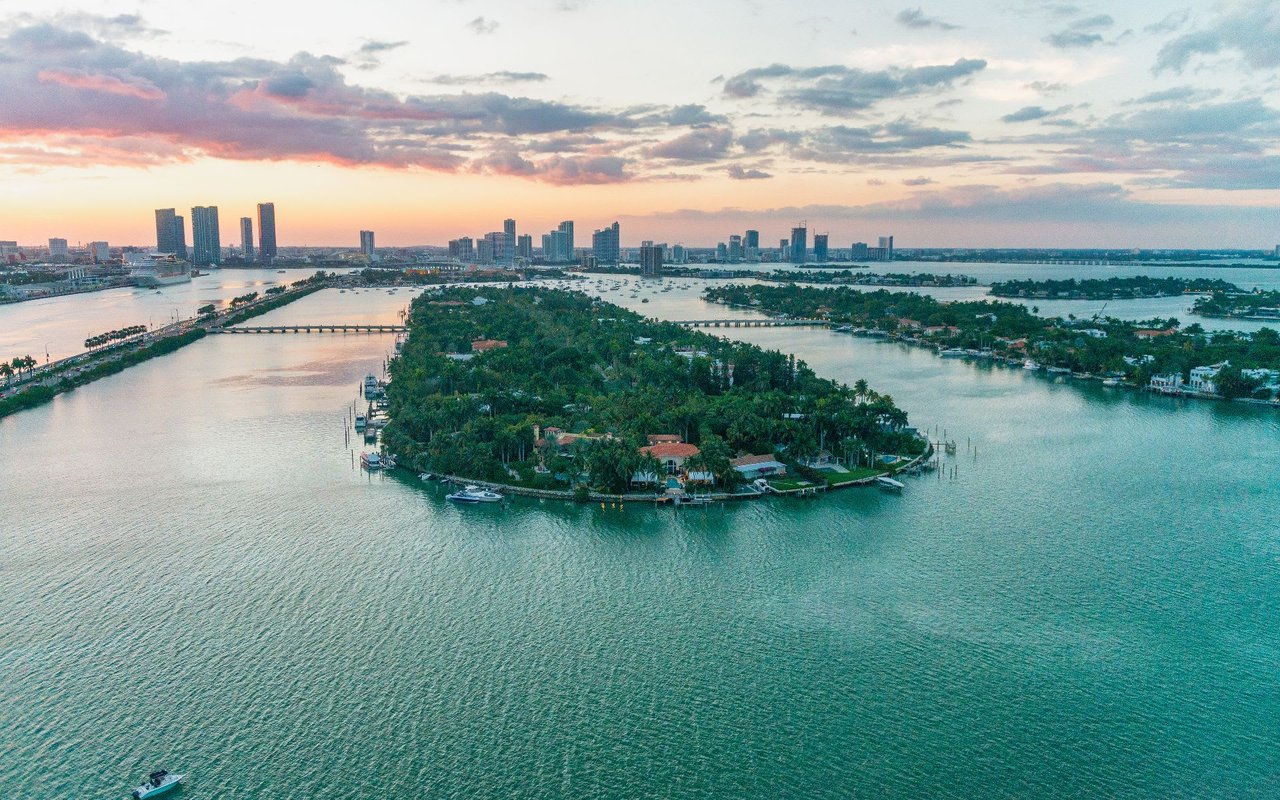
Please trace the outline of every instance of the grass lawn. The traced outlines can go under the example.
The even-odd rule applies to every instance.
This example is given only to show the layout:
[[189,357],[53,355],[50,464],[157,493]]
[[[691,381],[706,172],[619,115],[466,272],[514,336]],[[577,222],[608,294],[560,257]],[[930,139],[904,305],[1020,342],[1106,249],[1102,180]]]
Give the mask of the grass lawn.
[[813,482],[801,479],[769,479],[768,482],[770,486],[779,491],[786,491],[814,486]]

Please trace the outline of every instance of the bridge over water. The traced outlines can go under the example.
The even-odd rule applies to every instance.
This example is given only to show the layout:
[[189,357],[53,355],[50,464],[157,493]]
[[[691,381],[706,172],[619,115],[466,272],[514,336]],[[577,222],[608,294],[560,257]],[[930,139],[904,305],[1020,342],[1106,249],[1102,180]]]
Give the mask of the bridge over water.
[[274,334],[297,333],[399,333],[409,331],[406,325],[382,324],[338,324],[332,324],[259,325],[255,326],[237,326],[211,329],[209,333],[226,334]]

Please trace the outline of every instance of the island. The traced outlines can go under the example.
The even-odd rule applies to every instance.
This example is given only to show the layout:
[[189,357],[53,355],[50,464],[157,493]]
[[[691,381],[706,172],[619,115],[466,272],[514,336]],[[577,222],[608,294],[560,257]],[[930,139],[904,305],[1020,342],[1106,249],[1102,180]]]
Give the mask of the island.
[[990,293],[994,296],[1039,299],[1072,300],[1102,300],[1152,298],[1211,293],[1238,293],[1242,291],[1239,287],[1221,279],[1199,278],[1160,278],[1145,276],[1132,276],[1101,279],[1062,279],[1014,280],[992,283]]
[[652,320],[578,292],[525,286],[441,288],[415,298],[408,315],[409,334],[389,366],[388,413],[382,445],[415,470],[583,500],[594,496],[650,498],[758,496],[763,493],[815,490],[868,482],[919,463],[931,449],[890,397],[874,392],[862,380],[849,387],[820,377],[794,356]]
[[1197,298],[1193,306],[1193,313],[1208,317],[1249,319],[1280,322],[1280,291],[1256,291],[1251,293],[1218,294]]
[[1039,316],[1034,306],[991,300],[947,302],[915,293],[828,288],[731,284],[706,289],[705,300],[777,315],[828,320],[836,329],[928,347],[945,357],[985,359],[1052,374],[1101,380],[1109,385],[1125,385],[1171,395],[1275,402],[1280,392],[1280,333],[1268,327],[1254,332],[1224,331],[1206,332],[1198,323],[1184,327],[1174,318],[1135,322],[1097,315],[1088,318]]

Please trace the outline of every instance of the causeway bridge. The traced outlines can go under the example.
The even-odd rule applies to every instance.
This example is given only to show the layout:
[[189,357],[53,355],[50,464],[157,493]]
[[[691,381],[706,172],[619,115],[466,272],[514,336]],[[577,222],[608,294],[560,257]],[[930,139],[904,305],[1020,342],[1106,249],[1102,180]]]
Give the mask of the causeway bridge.
[[235,326],[210,329],[210,333],[225,334],[275,334],[298,333],[400,333],[409,331],[406,325],[384,324],[346,324],[331,324],[260,325],[254,326]]
[[740,328],[763,327],[829,327],[833,324],[829,320],[813,318],[738,318],[736,319],[709,319],[672,321],[673,324],[688,328]]

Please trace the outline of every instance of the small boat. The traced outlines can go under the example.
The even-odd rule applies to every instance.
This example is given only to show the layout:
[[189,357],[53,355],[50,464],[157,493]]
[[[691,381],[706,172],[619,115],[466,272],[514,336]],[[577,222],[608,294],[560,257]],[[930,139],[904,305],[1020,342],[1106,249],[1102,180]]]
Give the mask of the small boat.
[[432,480],[436,476],[429,472],[423,472],[418,475],[419,479],[425,482]]
[[472,485],[467,485],[462,490],[446,495],[446,499],[456,502],[465,503],[498,502],[504,499],[503,495],[495,492],[480,489],[479,487]]
[[1103,386],[1114,387],[1120,385],[1120,380],[1116,378],[1112,377],[1108,377],[1103,380],[1102,383]]
[[899,492],[905,489],[905,484],[892,478],[885,476],[881,476],[876,479],[878,485],[886,491]]
[[943,358],[958,358],[966,356],[966,350],[959,348],[949,348],[940,351],[940,356]]
[[366,416],[357,414],[355,418],[354,426],[357,431],[361,431],[367,426]]
[[1046,367],[1046,372],[1054,374],[1071,374],[1071,369],[1066,367],[1052,366],[1047,368]]
[[360,459],[361,466],[368,470],[373,471],[379,470],[383,468],[383,463],[379,454],[375,452],[362,452]]
[[150,774],[148,780],[133,790],[131,794],[135,800],[142,800],[160,795],[176,787],[185,776],[171,774],[164,770],[159,770]]
[[1028,370],[1035,371],[1041,368],[1039,364],[1033,360],[1028,359],[1023,362],[1023,369]]

